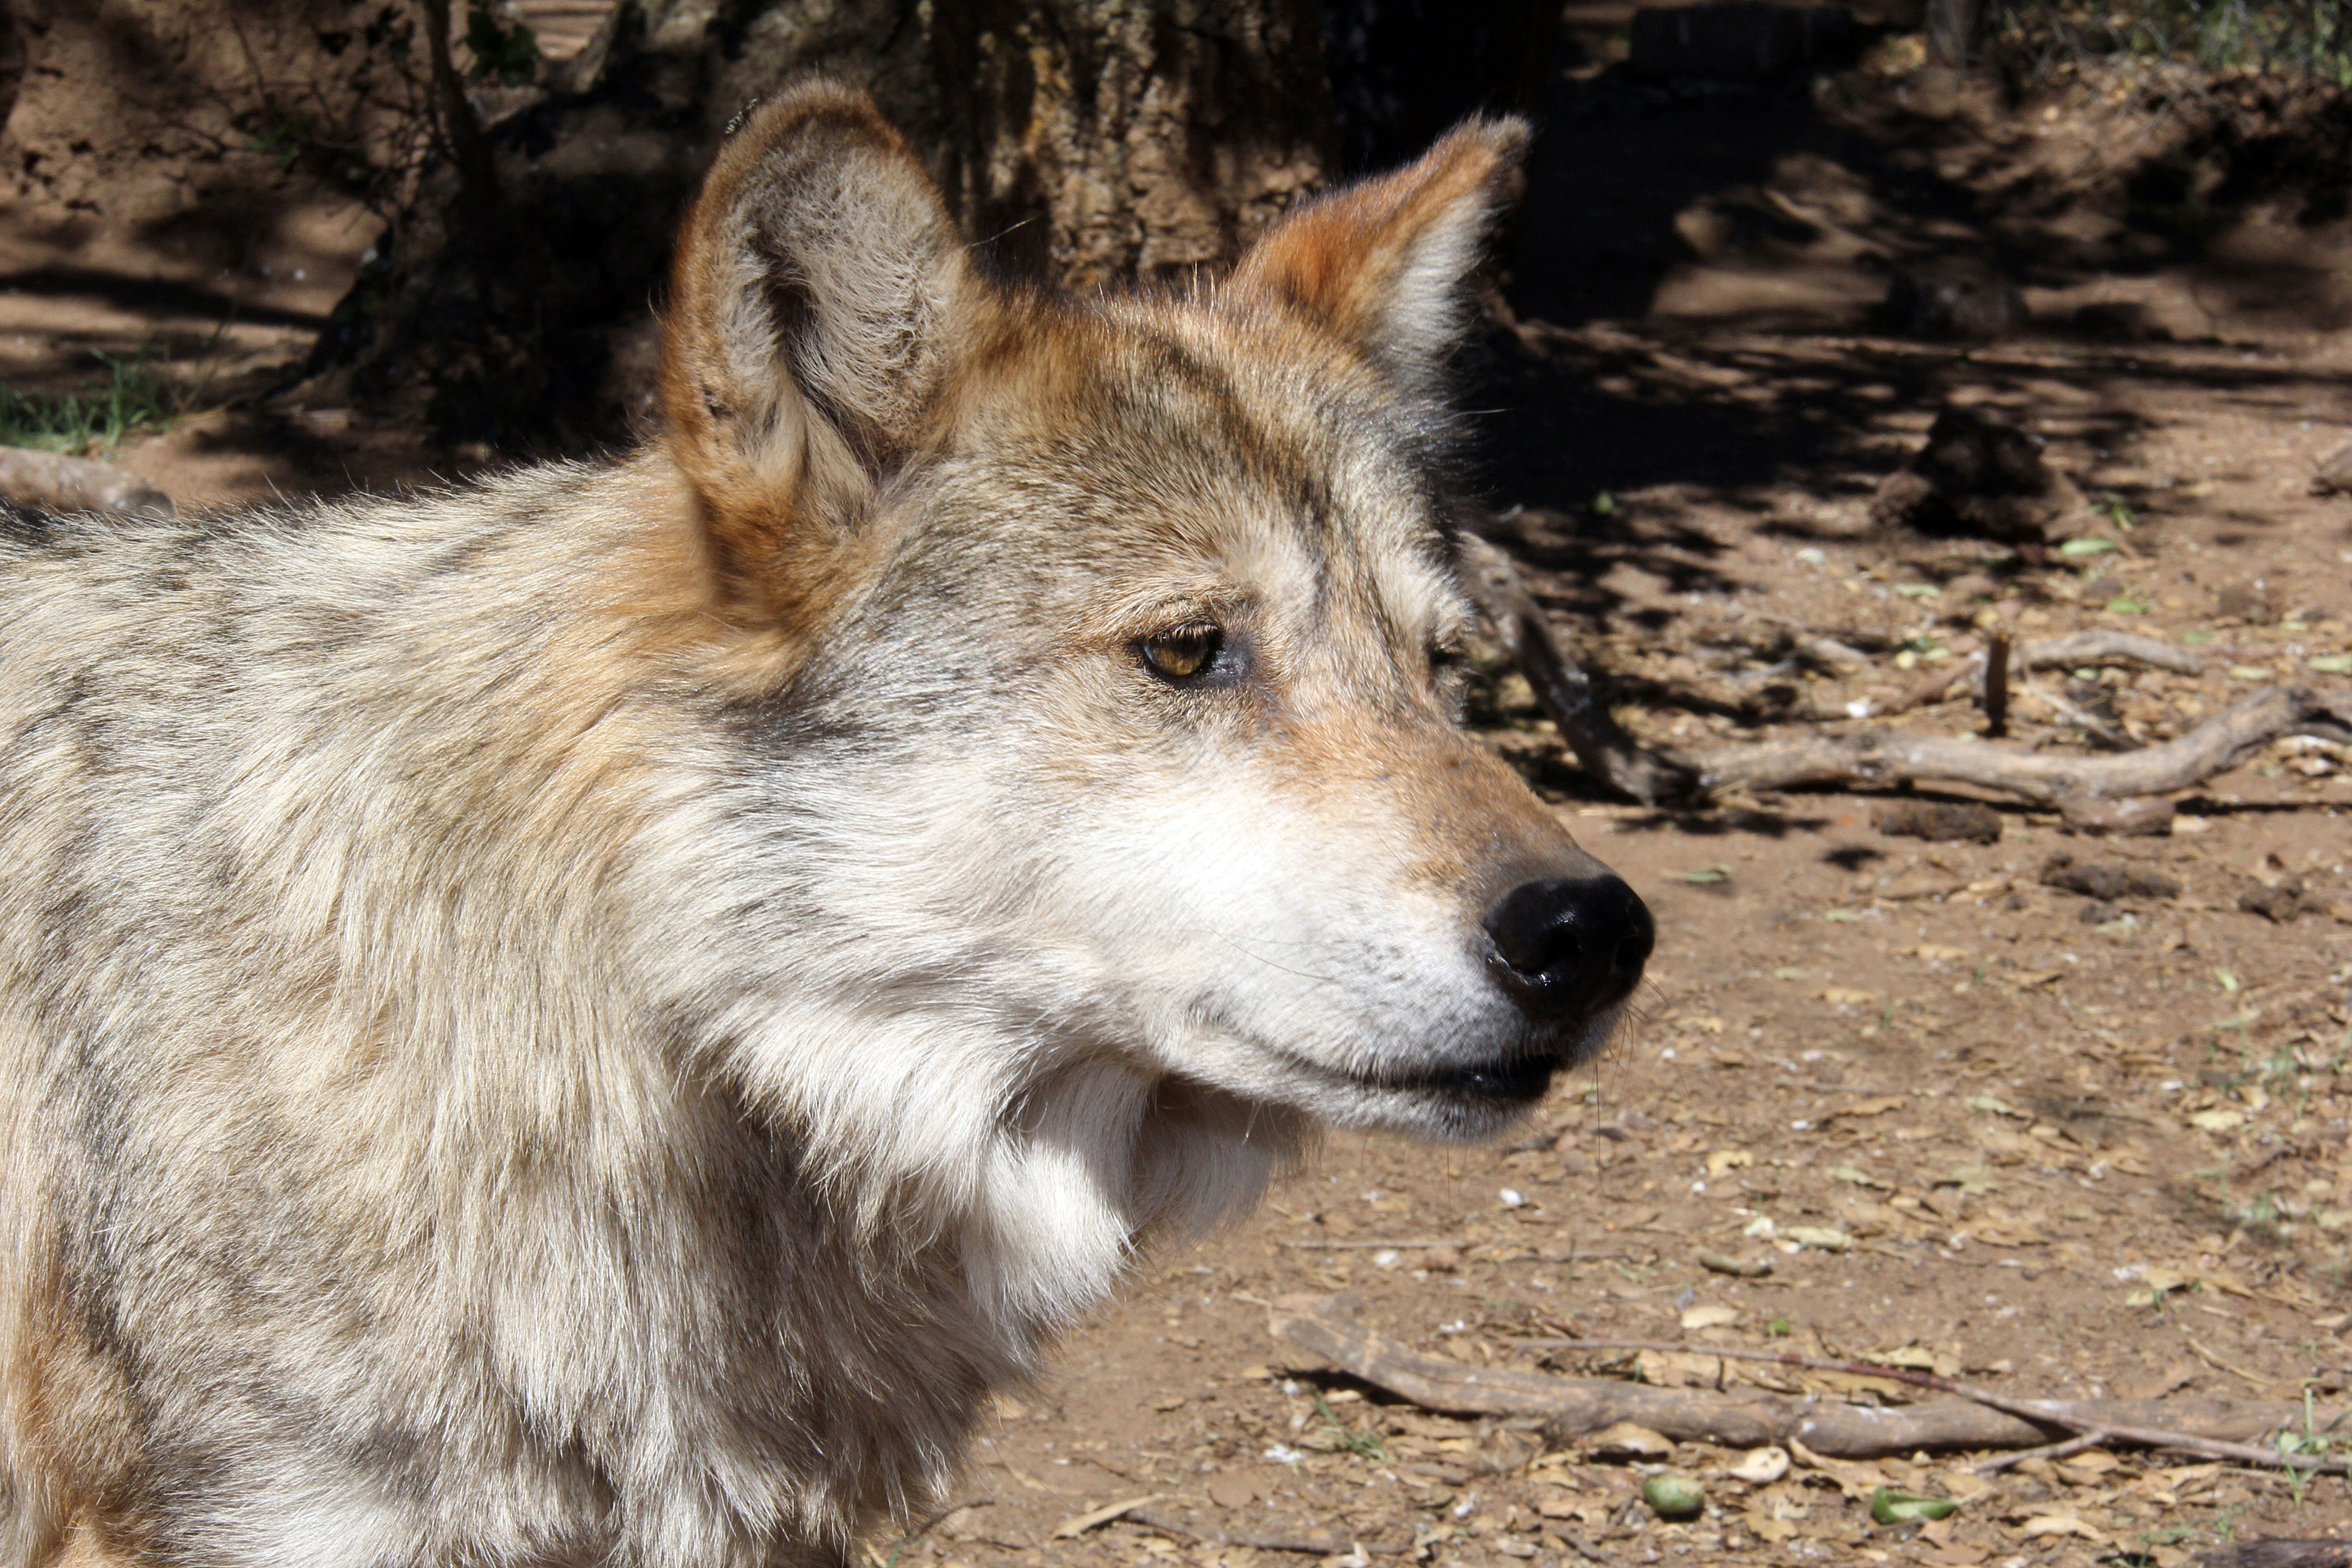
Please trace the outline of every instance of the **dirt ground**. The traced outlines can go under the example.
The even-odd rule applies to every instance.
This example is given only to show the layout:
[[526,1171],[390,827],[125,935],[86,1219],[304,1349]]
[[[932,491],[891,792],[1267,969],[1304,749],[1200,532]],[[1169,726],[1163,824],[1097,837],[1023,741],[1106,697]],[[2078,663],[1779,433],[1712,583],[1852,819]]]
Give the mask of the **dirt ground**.
[[[2351,763],[2340,749],[2286,742],[2183,796],[2169,837],[2097,840],[2000,801],[1998,841],[1927,844],[1875,828],[1884,796],[1792,792],[1677,815],[1611,802],[1579,777],[1517,676],[1497,673],[1480,700],[1481,730],[1654,908],[1658,954],[1624,1035],[1502,1145],[1449,1150],[1338,1136],[1236,1232],[1153,1256],[1115,1303],[1077,1328],[1039,1387],[1000,1402],[955,1510],[885,1557],[957,1565],[1305,1562],[1270,1542],[1437,1562],[2177,1563],[2232,1539],[2335,1536],[2352,1525],[2352,1492],[2339,1477],[2296,1492],[2275,1476],[2119,1447],[1979,1476],[1969,1453],[1798,1468],[1769,1483],[1734,1479],[1738,1452],[1695,1446],[1630,1460],[1526,1423],[1445,1418],[1325,1370],[1268,1331],[1269,1304],[1293,1293],[1346,1293],[1369,1326],[1465,1363],[1705,1382],[1719,1365],[1528,1342],[1617,1337],[1900,1361],[2024,1395],[2315,1400],[2324,1427],[2352,1373],[2352,1173],[2344,1157],[2352,1099]],[[2104,626],[2154,636],[2203,658],[2201,675],[2102,665],[2035,676],[2017,695],[2011,745],[2082,749],[2084,716],[2137,742],[2168,739],[2264,682],[2344,680],[2352,666],[2352,503],[2313,479],[2352,433],[2343,221],[2258,193],[2224,210],[2192,161],[2184,196],[2127,177],[2147,128],[2091,96],[1990,107],[1918,68],[1901,37],[1831,88],[1759,98],[1626,85],[1604,6],[1591,52],[1559,84],[1507,294],[1477,368],[1482,443],[1505,542],[1638,735],[1684,751],[1802,731],[1981,730],[1966,686],[1891,719],[1876,715],[1998,630],[2028,641]],[[194,506],[394,483],[492,460],[265,395],[299,358],[374,235],[349,204],[292,199],[234,265],[46,205],[32,194],[0,215],[0,376],[47,386],[88,347],[227,344],[221,404],[114,456]],[[2053,531],[2112,546],[2092,555],[1889,535],[1868,520],[1872,491],[1953,403],[1991,407],[2035,430],[2085,500]],[[1939,343],[1873,329],[1870,311],[1906,259],[1950,251],[1988,258],[2023,282],[2024,329],[1992,343]],[[2160,872],[2179,891],[2095,900],[2042,879],[2054,857]],[[1966,1500],[1933,1527],[1874,1525],[1866,1499],[1878,1483]],[[1636,1494],[1663,1468],[1705,1485],[1700,1519],[1663,1523]],[[1829,674],[1786,661],[1793,634],[1835,636],[1866,656]],[[1900,1385],[1767,1372],[1824,1400],[1902,1401]],[[1702,1267],[1703,1250],[1770,1269],[1744,1279]],[[1087,1516],[1139,1498],[1159,1525]]]

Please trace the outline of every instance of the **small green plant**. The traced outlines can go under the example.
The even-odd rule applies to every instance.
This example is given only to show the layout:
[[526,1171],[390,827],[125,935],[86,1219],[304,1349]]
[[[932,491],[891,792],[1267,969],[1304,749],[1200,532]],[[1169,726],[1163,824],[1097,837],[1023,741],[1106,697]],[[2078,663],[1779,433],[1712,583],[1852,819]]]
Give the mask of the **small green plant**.
[[315,140],[314,126],[310,116],[299,113],[290,114],[271,105],[264,110],[268,126],[245,150],[270,157],[277,162],[281,174],[290,171]]
[[1385,1464],[1391,1460],[1383,1441],[1378,1434],[1343,1423],[1334,1413],[1323,1395],[1318,1391],[1311,1395],[1316,1411],[1350,1453],[1375,1463]]
[[1768,1338],[1778,1339],[1790,1337],[1793,1331],[1791,1321],[1784,1317],[1776,1317],[1769,1321],[1767,1325]]
[[2112,489],[2102,492],[2092,509],[2121,531],[2131,531],[2137,525],[2136,514],[2121,495]]
[[[2286,1461],[2285,1475],[2295,1504],[2301,1505],[2313,1476],[2332,1461],[2341,1464],[2340,1451],[2352,1448],[2352,1438],[2338,1432],[2347,1416],[2340,1414],[2324,1428],[2317,1426],[2311,1388],[2305,1386],[2302,1430],[2282,1430],[2273,1442],[2282,1459]],[[2296,1464],[2298,1458],[2311,1459],[2312,1464]]]
[[135,432],[162,430],[185,411],[195,395],[166,374],[151,349],[144,348],[129,358],[91,351],[109,374],[106,384],[89,392],[49,395],[25,393],[0,383],[0,444],[77,455],[110,450]]
[[494,79],[505,87],[527,86],[533,79],[541,58],[533,31],[520,20],[503,21],[495,6],[477,0],[468,8],[465,43],[474,60],[467,74],[477,80]]

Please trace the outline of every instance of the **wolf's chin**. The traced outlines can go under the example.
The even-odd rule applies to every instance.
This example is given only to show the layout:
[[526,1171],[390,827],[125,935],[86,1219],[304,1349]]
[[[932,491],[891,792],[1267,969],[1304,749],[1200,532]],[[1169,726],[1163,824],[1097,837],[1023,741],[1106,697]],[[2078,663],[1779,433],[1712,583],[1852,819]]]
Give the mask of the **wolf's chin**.
[[1546,1096],[1557,1074],[1597,1055],[1615,1032],[1622,1009],[1612,1008],[1571,1030],[1527,1042],[1519,1048],[1473,1061],[1400,1066],[1335,1065],[1306,1051],[1235,1034],[1226,1040],[1262,1069],[1240,1082],[1191,1071],[1246,1100],[1298,1111],[1333,1127],[1392,1132],[1437,1142],[1472,1142],[1507,1131]]

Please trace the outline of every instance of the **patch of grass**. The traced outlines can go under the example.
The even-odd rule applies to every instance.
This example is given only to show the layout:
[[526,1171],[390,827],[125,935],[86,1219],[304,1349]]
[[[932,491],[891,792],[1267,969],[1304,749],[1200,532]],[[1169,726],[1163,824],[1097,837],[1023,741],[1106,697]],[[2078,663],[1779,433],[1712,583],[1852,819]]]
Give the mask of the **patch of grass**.
[[1375,1463],[1387,1464],[1390,1458],[1381,1437],[1374,1432],[1343,1423],[1334,1413],[1323,1394],[1318,1392],[1312,1394],[1313,1403],[1318,1415],[1349,1452]]
[[[2317,1426],[2311,1388],[2306,1384],[2303,1397],[2304,1407],[2302,1431],[2284,1430],[2275,1438],[2275,1447],[2283,1458],[2308,1458],[2324,1464],[2337,1458],[2342,1450],[2352,1447],[2352,1439],[2339,1430],[2348,1417],[2341,1414],[2324,1428]],[[2315,1471],[2314,1468],[2289,1465],[2285,1473],[2294,1502],[2300,1506]]]
[[91,351],[109,374],[105,384],[88,392],[50,395],[22,392],[0,383],[0,444],[79,456],[110,450],[130,434],[163,430],[188,409],[203,388],[185,386],[167,374],[159,357],[149,348],[127,358]]

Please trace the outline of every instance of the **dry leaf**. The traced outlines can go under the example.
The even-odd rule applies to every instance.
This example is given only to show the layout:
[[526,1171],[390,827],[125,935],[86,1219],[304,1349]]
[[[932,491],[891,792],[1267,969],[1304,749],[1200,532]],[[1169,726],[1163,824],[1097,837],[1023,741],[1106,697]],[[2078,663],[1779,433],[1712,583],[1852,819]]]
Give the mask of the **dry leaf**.
[[1802,1247],[1842,1252],[1849,1250],[1853,1245],[1851,1237],[1844,1232],[1826,1227],[1794,1226],[1781,1228],[1779,1233],[1782,1238],[1796,1242]]
[[1673,1443],[1658,1432],[1632,1422],[1622,1421],[1612,1424],[1585,1439],[1589,1452],[1601,1457],[1658,1459],[1671,1456]]
[[1782,1479],[1789,1472],[1791,1461],[1788,1452],[1775,1445],[1747,1451],[1727,1469],[1733,1478],[1753,1485],[1767,1485]]
[[1971,1223],[1967,1228],[1972,1238],[1990,1245],[2008,1247],[2017,1247],[2048,1245],[2048,1237],[2031,1223],[2016,1219],[1985,1219]]
[[2021,1539],[2030,1540],[2048,1536],[2068,1535],[2080,1537],[2102,1544],[2108,1539],[2105,1535],[2079,1518],[2070,1514],[2043,1514],[2030,1519],[2019,1529]]
[[1905,1106],[1907,1102],[1904,1096],[1881,1096],[1859,1100],[1830,1112],[1822,1119],[1825,1121],[1842,1117],[1856,1118],[1878,1115]]

